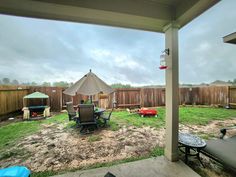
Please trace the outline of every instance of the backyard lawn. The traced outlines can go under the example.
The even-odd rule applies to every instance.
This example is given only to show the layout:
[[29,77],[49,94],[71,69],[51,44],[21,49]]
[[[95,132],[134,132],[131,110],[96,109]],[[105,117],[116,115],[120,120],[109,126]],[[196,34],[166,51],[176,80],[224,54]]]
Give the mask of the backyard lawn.
[[[22,164],[27,166],[36,173],[32,176],[49,176],[57,173],[63,171],[92,168],[111,165],[160,155],[163,155],[164,140],[165,108],[161,107],[156,109],[158,110],[158,117],[145,117],[143,118],[136,114],[130,113],[124,110],[118,110],[113,112],[109,127],[96,129],[93,134],[85,135],[79,135],[79,129],[75,127],[75,122],[69,122],[67,114],[63,112],[45,120],[35,121],[18,121],[10,123],[1,124],[0,131],[0,167],[5,167],[11,165]],[[236,124],[236,110],[232,109],[201,107],[180,107],[180,130],[192,132],[197,134],[205,139],[219,136],[216,134],[221,127]]]

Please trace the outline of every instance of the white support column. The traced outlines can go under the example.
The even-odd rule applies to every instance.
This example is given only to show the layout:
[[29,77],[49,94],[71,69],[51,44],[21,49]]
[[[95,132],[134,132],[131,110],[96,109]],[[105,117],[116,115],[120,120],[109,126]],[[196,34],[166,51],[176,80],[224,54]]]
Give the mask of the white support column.
[[172,24],[170,25],[169,25],[164,28],[165,34],[165,43],[166,49],[169,49],[169,55],[166,55],[166,63],[168,68],[166,70],[166,121],[166,127],[165,156],[171,161],[178,161],[178,140],[179,118],[179,81],[178,60],[178,26]]

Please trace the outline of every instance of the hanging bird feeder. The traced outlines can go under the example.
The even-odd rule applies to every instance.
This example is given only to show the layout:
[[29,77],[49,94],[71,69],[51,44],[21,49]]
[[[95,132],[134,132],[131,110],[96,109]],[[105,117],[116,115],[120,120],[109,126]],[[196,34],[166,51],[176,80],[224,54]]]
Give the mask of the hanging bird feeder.
[[164,70],[162,69],[167,69],[168,67],[166,61],[166,55],[169,55],[169,49],[165,49],[162,53],[162,55],[160,55],[160,64],[159,69]]

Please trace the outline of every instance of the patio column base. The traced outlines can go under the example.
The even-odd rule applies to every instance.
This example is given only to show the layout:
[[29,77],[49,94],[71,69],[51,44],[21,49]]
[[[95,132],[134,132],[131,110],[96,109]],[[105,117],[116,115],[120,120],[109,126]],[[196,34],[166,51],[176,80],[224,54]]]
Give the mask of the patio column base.
[[168,151],[166,148],[164,154],[167,159],[172,162],[175,162],[179,160],[179,154],[177,153],[175,153]]

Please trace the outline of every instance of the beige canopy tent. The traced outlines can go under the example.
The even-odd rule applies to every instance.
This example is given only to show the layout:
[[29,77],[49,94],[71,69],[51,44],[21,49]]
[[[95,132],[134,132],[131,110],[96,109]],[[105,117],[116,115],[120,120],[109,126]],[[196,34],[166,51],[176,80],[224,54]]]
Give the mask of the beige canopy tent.
[[113,92],[114,90],[108,85],[98,77],[90,70],[90,72],[85,75],[78,81],[70,87],[66,89],[63,93],[71,96],[75,96],[76,94],[89,95],[94,95],[99,93],[108,94]]

